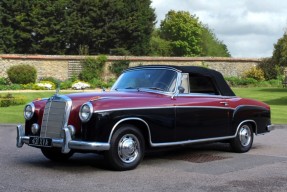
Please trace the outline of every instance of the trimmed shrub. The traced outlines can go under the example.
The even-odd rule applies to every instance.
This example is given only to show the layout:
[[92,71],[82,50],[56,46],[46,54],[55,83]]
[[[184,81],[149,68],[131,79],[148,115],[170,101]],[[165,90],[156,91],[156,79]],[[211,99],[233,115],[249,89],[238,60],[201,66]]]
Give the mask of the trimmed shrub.
[[22,96],[13,96],[13,95],[9,93],[3,96],[0,95],[0,107],[6,107],[17,105],[25,104],[26,102],[26,97]]
[[53,82],[47,81],[41,81],[38,83],[31,83],[23,85],[22,84],[23,89],[41,90],[51,90],[56,88],[55,84]]
[[42,79],[41,77],[41,82],[45,81],[45,82],[49,81],[47,82],[52,82],[56,87],[60,85],[61,81],[60,80],[53,77],[43,77]]
[[60,87],[61,91],[63,89],[70,89],[72,87],[73,81],[71,80],[67,80],[62,82],[61,82]]
[[22,84],[35,83],[36,81],[37,76],[37,72],[35,68],[35,67],[28,65],[16,65],[18,66],[13,66],[8,69],[7,72],[9,79],[12,83],[17,84]]
[[254,67],[244,72],[243,76],[246,78],[251,78],[256,80],[261,81],[265,80],[264,75],[264,74],[263,70],[257,67]]
[[0,85],[0,90],[18,90],[23,89],[23,85],[17,84],[12,84],[10,85]]

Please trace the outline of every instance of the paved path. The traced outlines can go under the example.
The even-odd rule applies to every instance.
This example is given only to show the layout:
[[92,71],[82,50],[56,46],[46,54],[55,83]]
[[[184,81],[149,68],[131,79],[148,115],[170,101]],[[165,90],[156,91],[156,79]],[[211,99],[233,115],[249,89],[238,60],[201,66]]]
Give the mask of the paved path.
[[239,154],[230,152],[229,145],[220,143],[189,147],[182,150],[176,150],[165,152],[151,154],[145,158],[141,165],[135,170],[123,172],[116,172],[107,170],[102,157],[94,154],[77,154],[65,163],[57,163],[51,162],[44,158],[39,150],[28,146],[18,149],[15,145],[16,130],[14,125],[0,125],[0,191],[6,192],[23,191],[27,192],[52,191],[70,192],[93,191],[115,191],[119,192],[140,191],[155,191],[164,192],[168,191],[177,192],[189,191],[208,192],[235,191],[261,192],[280,191],[287,191],[287,128],[279,128],[270,133],[263,136],[255,137],[254,146],[250,152],[243,154]]

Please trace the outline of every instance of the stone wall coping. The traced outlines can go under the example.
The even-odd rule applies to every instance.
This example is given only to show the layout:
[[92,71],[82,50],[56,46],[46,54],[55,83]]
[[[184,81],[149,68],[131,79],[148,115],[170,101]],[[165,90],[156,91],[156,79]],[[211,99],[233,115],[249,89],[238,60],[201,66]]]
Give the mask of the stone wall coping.
[[[192,61],[196,61],[221,62],[259,62],[263,59],[261,58],[242,58],[220,57],[162,57],[142,56],[107,56],[108,61],[127,60],[136,62],[137,61],[181,61],[185,62]],[[88,57],[98,57],[95,55],[89,55],[85,56],[79,55],[37,55],[15,54],[0,54],[0,59],[22,60],[81,60]]]

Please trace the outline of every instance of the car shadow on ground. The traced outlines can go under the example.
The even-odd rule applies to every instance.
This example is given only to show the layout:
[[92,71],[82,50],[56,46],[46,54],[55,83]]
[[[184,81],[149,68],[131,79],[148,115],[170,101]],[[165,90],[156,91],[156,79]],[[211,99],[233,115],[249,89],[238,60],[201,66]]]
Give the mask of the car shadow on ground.
[[[229,143],[222,143],[218,142],[218,143],[203,144],[199,144],[188,146],[183,147],[163,148],[147,152],[143,161],[144,164],[148,164],[152,163],[155,164],[159,161],[166,160],[178,160],[190,162],[195,163],[203,163],[207,162],[232,158],[232,151],[230,147]],[[47,159],[40,153],[34,153],[25,156],[21,155],[21,158],[17,158],[17,164],[21,164],[30,167],[37,167],[40,169],[45,169],[63,171],[74,173],[75,171],[80,172],[109,171],[113,171],[105,160],[103,155],[91,153],[76,153],[68,160],[64,162],[57,162],[51,161]]]

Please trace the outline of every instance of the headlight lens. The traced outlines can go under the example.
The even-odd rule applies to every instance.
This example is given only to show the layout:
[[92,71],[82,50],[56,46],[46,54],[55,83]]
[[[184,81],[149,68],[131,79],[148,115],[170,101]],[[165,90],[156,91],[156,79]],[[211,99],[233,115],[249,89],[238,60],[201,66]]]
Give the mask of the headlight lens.
[[82,122],[86,122],[90,120],[91,117],[93,112],[93,108],[92,104],[88,102],[88,103],[83,104],[80,109],[79,114],[79,116],[82,121]]
[[34,115],[35,107],[33,103],[30,103],[26,105],[24,109],[24,117],[26,120],[30,120],[33,116]]

